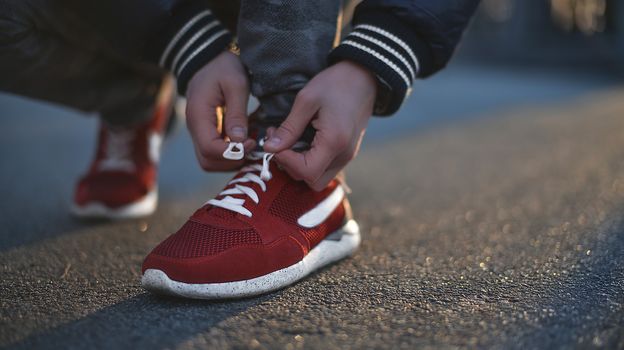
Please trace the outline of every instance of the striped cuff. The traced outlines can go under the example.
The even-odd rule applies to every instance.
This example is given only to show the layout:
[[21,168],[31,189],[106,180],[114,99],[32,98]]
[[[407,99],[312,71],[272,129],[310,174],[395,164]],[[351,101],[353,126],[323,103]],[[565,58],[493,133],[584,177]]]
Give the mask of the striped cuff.
[[188,83],[194,73],[227,48],[233,38],[227,30],[218,20],[209,9],[205,8],[201,2],[197,2],[180,10],[174,12],[170,23],[163,31],[158,42],[153,50],[160,66],[170,71],[177,77],[179,94],[185,94]]
[[420,59],[424,50],[428,50],[415,34],[391,15],[385,14],[360,15],[355,18],[353,31],[330,53],[329,58],[330,64],[345,59],[354,61],[366,67],[376,74],[379,82],[379,86],[374,115],[389,115],[395,113],[409,94],[414,81],[423,69],[422,63]]

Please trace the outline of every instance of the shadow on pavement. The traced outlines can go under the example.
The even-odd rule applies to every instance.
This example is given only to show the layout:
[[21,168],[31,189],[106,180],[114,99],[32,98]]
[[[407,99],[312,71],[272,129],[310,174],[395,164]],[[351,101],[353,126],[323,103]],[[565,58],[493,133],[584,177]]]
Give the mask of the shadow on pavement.
[[111,221],[103,220],[80,220],[71,216],[65,206],[59,208],[51,212],[45,206],[45,204],[38,205],[34,204],[32,210],[35,211],[39,210],[42,213],[36,219],[30,220],[5,220],[4,225],[0,219],[0,225],[4,229],[0,233],[0,254],[12,249],[27,245],[36,244],[41,241],[52,239],[77,232],[85,232],[108,225],[111,225]]
[[624,242],[624,219],[619,219],[604,225],[595,232],[598,237],[597,242],[580,262],[576,272],[565,279],[561,288],[556,288],[553,294],[535,306],[542,311],[529,316],[539,320],[529,328],[503,345],[502,349],[519,349],[542,348],[548,349],[583,348],[603,348],[618,349],[624,347],[624,334],[619,333],[623,325],[621,315],[624,310]]
[[[114,305],[102,309],[77,320],[31,336],[7,347],[13,349],[51,349],[104,348],[110,349],[129,348],[145,348],[156,349],[171,348],[193,338],[198,333],[209,334],[212,327],[248,309],[275,297],[279,292],[264,296],[237,301],[213,302],[198,300],[188,300],[170,297],[156,296],[149,293],[143,293]],[[87,338],[83,334],[89,334],[94,336]]]

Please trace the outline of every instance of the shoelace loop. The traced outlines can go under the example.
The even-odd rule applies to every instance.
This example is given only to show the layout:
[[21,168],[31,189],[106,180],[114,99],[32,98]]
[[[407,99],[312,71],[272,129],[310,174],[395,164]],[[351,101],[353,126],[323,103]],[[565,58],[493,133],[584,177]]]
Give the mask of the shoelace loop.
[[[235,186],[224,190],[216,197],[225,196],[223,199],[211,199],[205,203],[238,213],[252,218],[252,213],[244,207],[245,199],[232,197],[231,195],[244,195],[248,197],[257,204],[259,203],[259,196],[253,188],[239,184],[251,182],[258,184],[262,191],[266,192],[267,188],[265,182],[270,180],[272,176],[269,165],[270,160],[273,158],[274,154],[265,152],[253,152],[248,159],[255,160],[262,159],[262,164],[251,164],[244,167],[239,171],[246,173],[243,176],[230,181],[228,185],[234,184]],[[260,172],[260,177],[255,173]]]

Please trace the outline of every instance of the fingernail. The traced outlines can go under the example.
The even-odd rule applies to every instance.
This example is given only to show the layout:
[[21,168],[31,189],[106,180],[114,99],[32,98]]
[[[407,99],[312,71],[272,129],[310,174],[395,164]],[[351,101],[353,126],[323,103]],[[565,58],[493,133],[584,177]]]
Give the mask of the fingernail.
[[238,137],[245,137],[245,128],[238,126],[231,128],[230,132],[231,134],[231,136]]
[[281,139],[278,137],[273,137],[268,140],[268,144],[275,147],[279,146],[281,142]]

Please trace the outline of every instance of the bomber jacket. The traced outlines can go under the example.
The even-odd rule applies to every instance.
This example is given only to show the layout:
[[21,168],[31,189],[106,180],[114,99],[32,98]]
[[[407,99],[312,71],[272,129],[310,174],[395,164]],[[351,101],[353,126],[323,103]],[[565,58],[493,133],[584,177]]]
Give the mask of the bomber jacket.
[[[442,69],[450,59],[468,23],[480,0],[364,0],[356,8],[353,19],[353,29],[328,56],[328,64],[343,60],[352,60],[370,69],[377,77],[380,86],[374,111],[375,115],[390,115],[397,111],[410,92],[414,79],[427,77]],[[203,0],[192,1],[159,1],[168,5],[154,20],[153,39],[145,50],[146,58],[173,72],[178,80],[179,93],[184,94],[189,81],[195,72],[226,48],[232,40],[231,34]]]
[[344,58],[353,60],[371,69],[377,76],[380,86],[374,111],[376,115],[390,115],[397,111],[410,92],[415,79],[427,77],[444,68],[450,59],[480,0],[364,0],[355,10],[353,22],[353,30],[329,55],[330,63]]

